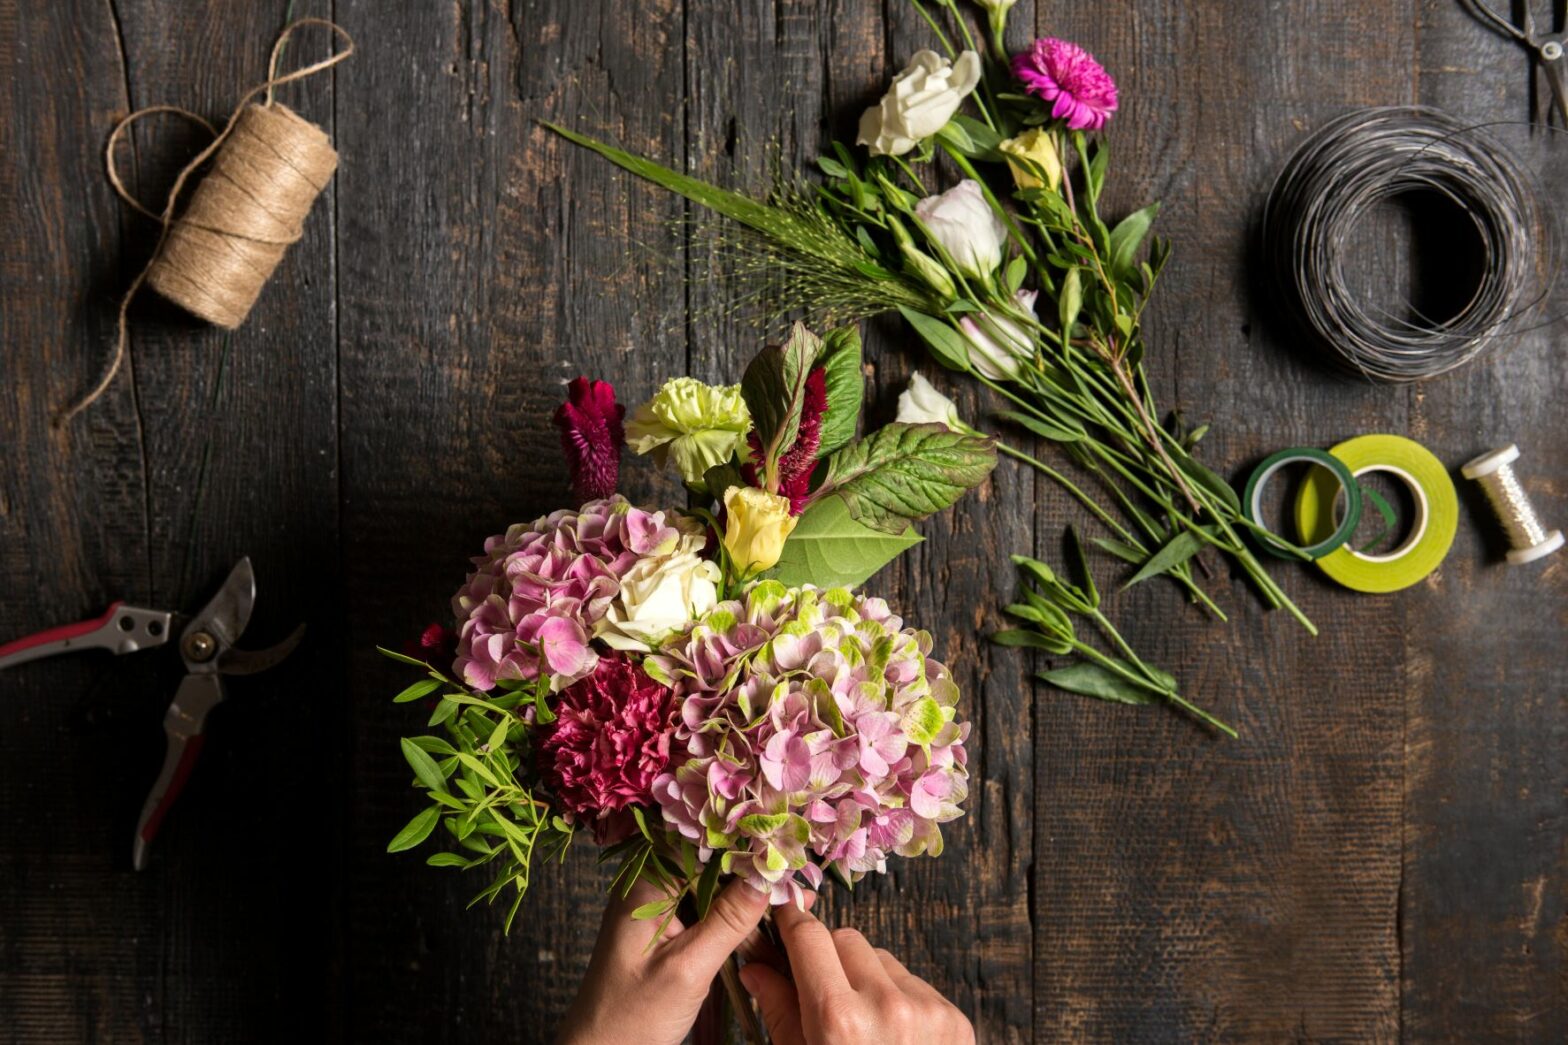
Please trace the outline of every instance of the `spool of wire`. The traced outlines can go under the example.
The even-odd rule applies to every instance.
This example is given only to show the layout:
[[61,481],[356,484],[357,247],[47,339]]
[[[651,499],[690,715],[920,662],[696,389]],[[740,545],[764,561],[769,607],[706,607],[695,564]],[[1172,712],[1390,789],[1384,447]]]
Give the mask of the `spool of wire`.
[[1547,530],[1512,467],[1520,455],[1516,444],[1510,444],[1467,462],[1461,469],[1464,476],[1480,484],[1504,528],[1511,545],[1506,557],[1511,565],[1520,565],[1534,561],[1554,552],[1564,545],[1564,536],[1560,530]]
[[[1283,296],[1339,364],[1374,381],[1415,382],[1443,374],[1474,358],[1515,319],[1543,299],[1550,287],[1554,241],[1531,176],[1501,144],[1481,128],[1466,126],[1441,110],[1419,107],[1355,109],[1325,125],[1297,149],[1271,190],[1263,221],[1264,249]],[[1351,280],[1379,262],[1353,249],[1358,228],[1381,206],[1420,195],[1445,201],[1462,214],[1460,232],[1473,227],[1477,278],[1473,291],[1454,309],[1451,295],[1443,317],[1429,317],[1412,303],[1368,304]]]

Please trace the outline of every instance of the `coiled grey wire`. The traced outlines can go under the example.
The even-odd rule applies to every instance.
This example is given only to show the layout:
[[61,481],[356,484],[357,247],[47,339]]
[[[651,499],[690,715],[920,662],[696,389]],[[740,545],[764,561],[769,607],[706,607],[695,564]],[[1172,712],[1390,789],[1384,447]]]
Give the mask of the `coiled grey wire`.
[[[1296,150],[1272,188],[1263,219],[1264,249],[1284,296],[1341,365],[1378,382],[1411,382],[1435,377],[1470,361],[1504,331],[1506,325],[1545,297],[1554,270],[1551,228],[1544,218],[1533,179],[1507,149],[1480,128],[1467,126],[1441,110],[1423,107],[1380,107],[1350,111],[1322,127]],[[1480,251],[1480,279],[1472,297],[1445,319],[1436,319],[1365,304],[1348,288],[1347,271],[1368,261],[1349,249],[1352,232],[1374,207],[1397,196],[1435,192],[1455,204],[1473,223]]]

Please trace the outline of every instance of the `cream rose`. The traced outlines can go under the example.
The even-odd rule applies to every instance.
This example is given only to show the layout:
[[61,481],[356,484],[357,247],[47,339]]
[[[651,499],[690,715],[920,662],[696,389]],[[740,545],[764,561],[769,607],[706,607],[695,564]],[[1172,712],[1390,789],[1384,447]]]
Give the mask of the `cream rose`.
[[615,650],[646,651],[712,609],[718,602],[718,583],[721,579],[718,565],[701,557],[707,538],[697,522],[680,521],[681,535],[669,555],[645,557],[620,578],[620,591],[596,626],[595,635]]
[[866,110],[860,121],[857,143],[868,146],[873,155],[902,155],[911,151],[923,140],[937,133],[954,115],[963,101],[978,85],[981,75],[981,63],[977,53],[967,49],[951,64],[932,51],[922,50],[915,54],[906,68],[894,78],[888,91],[877,105]]

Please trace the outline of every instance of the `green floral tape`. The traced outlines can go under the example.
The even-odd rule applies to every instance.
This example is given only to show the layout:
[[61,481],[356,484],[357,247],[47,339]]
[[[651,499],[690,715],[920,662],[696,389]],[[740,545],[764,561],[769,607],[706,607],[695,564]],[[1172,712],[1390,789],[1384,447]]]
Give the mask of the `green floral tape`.
[[[1311,560],[1319,560],[1341,548],[1353,535],[1360,521],[1362,509],[1361,491],[1350,470],[1341,460],[1329,453],[1315,448],[1299,447],[1279,451],[1265,459],[1250,475],[1245,486],[1242,501],[1244,515],[1258,530],[1259,542],[1265,551],[1280,558],[1298,560],[1303,556]],[[1263,491],[1269,479],[1282,468],[1292,463],[1306,463],[1320,466],[1313,473],[1326,475],[1338,483],[1345,496],[1346,510],[1337,528],[1328,534],[1309,538],[1307,528],[1302,528],[1303,538],[1314,542],[1297,548],[1270,532],[1263,519],[1262,504]]]
[[[1384,472],[1409,487],[1416,509],[1409,536],[1396,548],[1384,554],[1370,554],[1343,547],[1317,561],[1317,566],[1338,583],[1353,590],[1372,593],[1393,592],[1418,583],[1437,569],[1452,545],[1458,522],[1457,493],[1445,467],[1432,453],[1414,441],[1394,435],[1377,434],[1358,437],[1336,445],[1329,452],[1356,477],[1372,472]],[[1333,527],[1337,494],[1324,471],[1314,470],[1297,492],[1296,521],[1304,540]]]

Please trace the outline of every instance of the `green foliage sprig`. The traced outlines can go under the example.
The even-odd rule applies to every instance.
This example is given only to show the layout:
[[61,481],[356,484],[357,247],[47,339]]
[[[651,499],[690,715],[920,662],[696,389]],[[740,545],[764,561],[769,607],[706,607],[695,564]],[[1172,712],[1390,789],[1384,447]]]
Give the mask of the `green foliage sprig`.
[[576,829],[551,811],[549,804],[530,787],[521,771],[529,745],[529,725],[520,709],[533,707],[536,722],[554,721],[546,699],[549,681],[516,684],[500,683],[498,697],[480,695],[421,660],[380,648],[385,657],[423,669],[427,677],[407,687],[392,699],[400,704],[434,697],[437,701],[427,725],[441,728],[446,736],[425,735],[401,739],[403,755],[430,801],[389,843],[387,852],[401,852],[419,846],[440,827],[455,848],[430,854],[428,865],[466,869],[492,864],[495,877],[470,903],[493,903],[509,885],[516,890],[504,923],[508,932],[529,885],[534,858],[563,860]]

